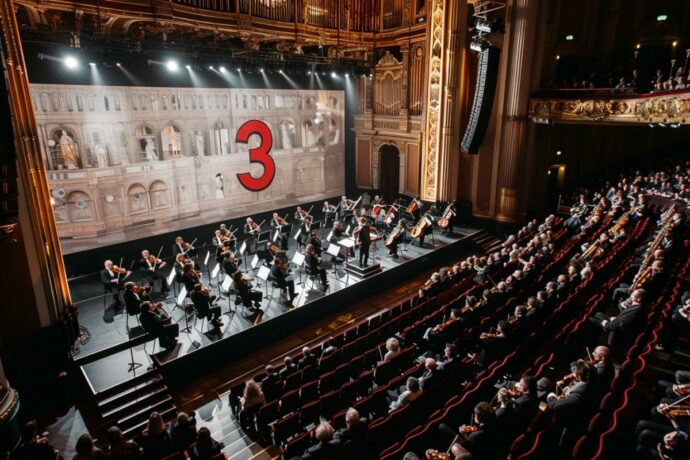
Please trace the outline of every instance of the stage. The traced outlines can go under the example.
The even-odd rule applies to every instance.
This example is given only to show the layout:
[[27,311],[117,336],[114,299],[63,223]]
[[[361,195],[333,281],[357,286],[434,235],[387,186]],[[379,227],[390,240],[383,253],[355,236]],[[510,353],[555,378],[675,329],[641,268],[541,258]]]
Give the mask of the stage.
[[[189,326],[188,332],[180,332],[178,345],[169,352],[159,350],[157,341],[146,340],[134,317],[130,317],[129,326],[133,328],[128,336],[126,328],[127,315],[106,306],[102,296],[84,299],[78,304],[81,325],[87,329],[90,337],[75,358],[94,394],[146,372],[148,367],[154,365],[159,367],[169,385],[182,384],[210,372],[220,364],[226,364],[242,357],[251,351],[262,348],[308,325],[334,314],[352,304],[364,299],[377,289],[385,289],[414,276],[422,271],[456,259],[472,245],[471,237],[480,231],[456,225],[453,236],[432,235],[427,235],[425,248],[405,243],[400,246],[400,258],[391,258],[381,240],[377,245],[376,258],[382,269],[380,273],[362,279],[344,270],[342,265],[328,271],[329,290],[323,292],[319,283],[313,285],[299,269],[293,269],[297,295],[291,309],[280,302],[278,289],[270,298],[272,288],[261,281],[260,289],[264,294],[260,317],[240,305],[237,309],[233,298],[222,297],[217,304],[222,307],[224,325],[217,334],[208,331],[208,323],[194,322],[195,315],[191,314],[185,319],[185,309],[176,307],[173,295],[163,300],[165,306],[182,330]],[[132,373],[128,371],[131,360],[142,365]],[[292,240],[287,257],[291,260],[297,244]],[[92,292],[94,287],[79,286],[80,292]],[[216,283],[210,288],[213,294],[218,294],[218,287]],[[206,268],[202,263],[201,268],[207,283]],[[155,342],[156,348],[153,361],[150,356]],[[206,251],[200,250],[200,264]],[[104,323],[104,311],[108,318],[112,322]]]

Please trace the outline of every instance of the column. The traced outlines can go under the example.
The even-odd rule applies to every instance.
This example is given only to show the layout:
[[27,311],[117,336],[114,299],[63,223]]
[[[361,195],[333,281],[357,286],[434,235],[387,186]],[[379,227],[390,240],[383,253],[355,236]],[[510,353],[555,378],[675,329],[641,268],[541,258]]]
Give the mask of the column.
[[428,89],[426,107],[426,125],[422,155],[420,196],[423,200],[436,201],[448,199],[453,192],[455,179],[452,164],[457,165],[457,158],[453,159],[453,155],[458,155],[458,148],[453,128],[456,120],[456,100],[459,75],[458,68],[460,64],[460,47],[462,43],[460,31],[467,21],[467,0],[433,0],[429,2],[428,57],[429,61],[427,72]]
[[525,155],[528,118],[528,105],[531,88],[532,71],[538,58],[534,50],[537,25],[538,0],[511,0],[508,5],[508,46],[502,51],[508,54],[503,85],[503,106],[499,108],[499,118],[502,112],[502,129],[499,153],[497,192],[498,207],[496,217],[497,221],[507,223],[517,222],[524,212],[526,193],[519,194],[520,180]]

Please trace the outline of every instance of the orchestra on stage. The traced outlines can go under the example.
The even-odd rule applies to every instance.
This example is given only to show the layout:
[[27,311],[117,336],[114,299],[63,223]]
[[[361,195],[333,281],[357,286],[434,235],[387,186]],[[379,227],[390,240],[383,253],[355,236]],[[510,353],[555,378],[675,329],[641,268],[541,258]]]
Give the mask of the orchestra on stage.
[[[235,296],[235,305],[241,306],[255,315],[262,314],[261,304],[268,288],[279,291],[284,307],[295,308],[296,284],[301,284],[303,275],[324,293],[329,290],[328,271],[353,266],[363,269],[379,263],[378,245],[383,244],[390,260],[399,259],[402,245],[405,250],[409,244],[425,248],[425,239],[433,235],[434,227],[438,227],[443,235],[451,235],[456,212],[455,202],[448,203],[443,207],[428,207],[417,196],[407,200],[397,199],[388,205],[377,194],[366,206],[361,196],[354,200],[343,195],[337,205],[324,201],[319,218],[313,214],[314,206],[307,208],[298,205],[293,213],[273,213],[268,223],[264,220],[258,223],[250,215],[241,229],[221,223],[210,238],[213,247],[203,259],[196,245],[198,239],[188,242],[180,235],[173,242],[171,268],[161,257],[163,246],[154,254],[148,249],[142,249],[138,260],[128,268],[123,268],[123,257],[118,265],[107,259],[99,275],[105,294],[111,296],[116,307],[124,307],[129,315],[139,315],[141,326],[169,346],[175,342],[179,329],[168,327],[172,316],[164,310],[163,304],[154,302],[153,298],[168,297],[168,292],[173,290],[176,306],[191,308],[198,318],[207,319],[212,329],[218,329],[223,325],[218,301],[223,297]],[[129,279],[134,270],[139,271],[142,287],[137,285]],[[296,243],[292,257],[288,257],[290,239]],[[205,273],[208,286],[203,280]]]

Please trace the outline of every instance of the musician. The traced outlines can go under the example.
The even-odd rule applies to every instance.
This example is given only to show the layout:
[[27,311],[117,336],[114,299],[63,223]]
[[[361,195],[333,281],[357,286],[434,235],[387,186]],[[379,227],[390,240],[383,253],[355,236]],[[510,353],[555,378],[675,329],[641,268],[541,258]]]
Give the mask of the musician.
[[309,267],[311,274],[317,274],[320,278],[322,284],[325,289],[328,285],[326,270],[325,270],[319,266],[321,262],[320,258],[313,245],[309,244],[305,250],[305,263],[307,267]]
[[419,247],[424,247],[424,242],[426,235],[431,234],[433,231],[433,220],[431,220],[428,216],[427,214],[420,219],[426,219],[428,223],[421,232],[419,236]]
[[447,221],[447,225],[441,233],[442,235],[451,236],[453,233],[453,228],[455,217],[457,213],[455,206],[455,201],[453,200],[446,208],[442,216],[442,218]]
[[383,204],[383,200],[378,196],[380,195],[375,195],[370,204],[372,207],[376,205]]
[[572,206],[570,210],[572,216],[565,221],[564,226],[568,228],[573,231],[579,231],[582,224],[582,219],[586,212],[588,208],[588,204],[585,195],[581,193],[578,203]]
[[226,238],[222,234],[220,230],[215,230],[214,235],[212,239],[212,244],[215,246],[220,246]]
[[533,417],[537,413],[539,406],[537,391],[537,383],[535,378],[530,375],[523,375],[521,379],[507,392],[505,388],[499,389],[499,394],[510,394],[511,404],[513,412],[513,423],[518,426],[525,426]]
[[246,222],[244,226],[244,232],[247,244],[247,250],[248,254],[252,254],[256,252],[256,246],[258,239],[260,229],[259,225],[255,223],[251,217],[247,217]]
[[226,224],[222,223],[220,226],[219,230],[222,236],[229,237],[231,232],[230,231],[227,227]]
[[615,370],[614,365],[611,359],[611,351],[607,346],[600,345],[595,348],[592,353],[592,365],[594,369],[596,377],[595,382],[599,395],[602,396],[608,391],[611,383],[615,375]]
[[370,227],[364,218],[360,218],[358,227],[355,231],[360,243],[359,252],[359,267],[368,267],[369,252],[371,241],[370,231],[371,231]]
[[201,283],[194,284],[194,286],[190,296],[198,315],[207,318],[214,327],[216,329],[220,328],[223,324],[220,319],[221,313],[221,307],[217,306],[214,304],[217,297],[209,294],[208,288],[204,288]]
[[309,245],[313,246],[315,253],[319,256],[321,256],[322,251],[322,247],[321,240],[318,235],[316,230],[312,230],[310,233],[310,237],[307,241],[307,245]]
[[224,256],[221,267],[225,274],[230,275],[228,276],[233,276],[238,270],[239,261],[237,260],[232,252],[228,251]]
[[312,219],[309,215],[302,220],[300,227],[300,235],[297,243],[301,246],[306,245],[305,241],[307,241],[311,233]]
[[125,285],[124,298],[126,311],[130,315],[139,315],[142,311],[141,304],[146,301],[151,301],[149,294],[151,289],[150,285],[140,288],[133,282],[127,282]]
[[168,350],[174,347],[177,343],[177,338],[179,334],[179,325],[171,322],[171,317],[166,314],[162,309],[162,304],[155,304],[147,300],[141,304],[142,312],[139,318],[142,327],[146,332],[159,339],[160,346]]
[[119,266],[115,269],[112,261],[107,259],[104,263],[104,268],[100,272],[100,278],[106,290],[112,293],[116,308],[122,306],[122,302],[119,295],[119,291],[123,289],[124,280],[132,273],[126,269],[123,275],[122,270]]
[[284,302],[288,305],[292,306],[292,302],[296,295],[294,288],[294,280],[289,278],[289,270],[285,263],[282,259],[276,259],[270,271],[271,280],[284,292],[288,295],[288,299]]
[[179,254],[183,254],[189,257],[194,257],[196,254],[196,248],[192,245],[185,242],[181,236],[177,236],[175,242],[173,246],[173,252],[175,255]]
[[188,262],[188,260],[183,253],[178,253],[175,257],[175,261],[173,266],[176,274],[176,281],[182,282],[182,278],[184,271],[184,267]]
[[592,379],[592,369],[584,360],[579,360],[571,363],[571,370],[572,376],[571,383],[564,389],[563,393],[560,397],[552,392],[547,395],[546,401],[550,409],[556,412],[562,412],[568,416],[581,415],[581,411],[585,408],[592,393],[593,388],[590,383]]
[[227,240],[220,245],[216,248],[215,259],[217,263],[222,263],[226,256],[230,253],[232,253],[232,251],[230,247],[230,242],[231,241]]
[[607,317],[603,312],[597,312],[594,316],[589,318],[590,322],[601,327],[604,331],[609,333],[608,340],[608,346],[616,349],[616,344],[622,348],[627,344],[631,342],[634,337],[641,329],[641,323],[646,319],[647,310],[644,304],[640,304],[626,308],[618,316]]
[[[464,425],[458,429],[462,437],[461,441],[452,443],[451,450],[452,455],[456,458],[461,458],[469,454],[473,459],[488,459],[496,457],[498,446],[496,439],[500,437],[499,426],[497,420],[496,413],[489,403],[482,401],[475,405],[473,412],[472,423],[473,431],[466,430]],[[441,431],[455,437],[458,433],[442,423],[439,428]]]
[[621,312],[628,308],[632,308],[642,304],[644,300],[646,293],[645,289],[636,289],[631,292],[629,298],[621,302],[617,305],[619,312]]
[[183,267],[183,272],[181,280],[183,283],[188,293],[191,293],[195,285],[201,282],[199,272],[195,270],[193,264],[189,263]]
[[[665,281],[664,260],[654,260],[649,268],[639,273],[639,279],[633,282],[634,287],[643,287],[646,293],[646,298],[656,298],[663,287]],[[618,288],[615,289],[613,295],[613,300],[617,301],[626,294],[629,294],[633,286],[624,283],[620,283]]]
[[278,235],[278,239],[282,250],[288,250],[288,236],[285,232],[290,229],[287,223],[278,213],[273,213],[272,218],[270,222],[271,227],[279,231]]
[[404,234],[405,230],[405,225],[403,219],[399,219],[396,227],[390,232],[395,235],[387,246],[389,250],[389,254],[392,258],[397,259],[398,257],[398,246],[400,241]]
[[141,258],[139,261],[139,269],[142,279],[150,283],[154,282],[157,279],[161,281],[162,293],[165,294],[170,290],[170,288],[167,282],[167,276],[160,270],[167,264],[163,261],[161,261],[151,255],[148,250],[143,250],[141,253]]
[[[239,294],[239,295],[242,300],[245,307],[260,310],[263,295],[261,291],[252,289],[251,281],[245,278],[242,272],[238,270],[234,273],[233,277],[234,285]],[[254,303],[252,308],[252,302]]]
[[342,196],[341,198],[339,211],[336,212],[335,217],[336,220],[340,220],[344,222],[347,218],[347,217],[351,215],[353,211],[352,211],[351,207],[356,203],[345,196]]
[[329,204],[329,202],[328,201],[324,201],[322,209],[322,211],[324,215],[324,226],[328,225],[330,221],[335,219],[336,210],[336,206]]
[[302,209],[301,206],[297,206],[295,211],[294,218],[297,222],[298,219],[302,223],[307,217],[311,217],[310,216],[307,212],[307,211]]

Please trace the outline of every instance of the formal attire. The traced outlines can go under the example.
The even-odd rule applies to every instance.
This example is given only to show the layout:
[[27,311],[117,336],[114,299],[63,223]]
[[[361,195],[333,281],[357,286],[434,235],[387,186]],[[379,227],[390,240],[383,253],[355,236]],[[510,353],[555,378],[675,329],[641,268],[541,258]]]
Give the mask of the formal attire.
[[288,275],[278,266],[275,265],[271,267],[270,273],[272,281],[276,283],[280,288],[282,290],[288,293],[290,299],[294,298],[295,294],[294,289],[294,281],[288,278]]
[[358,236],[360,244],[359,251],[359,262],[360,266],[366,266],[368,263],[369,255],[369,251],[371,243],[370,230],[370,226],[366,223],[361,226]]
[[159,339],[161,346],[167,349],[172,347],[176,344],[179,333],[179,324],[171,323],[171,319],[157,310],[153,311],[145,310],[140,315],[140,322],[143,328],[146,332]]
[[119,295],[119,291],[123,288],[123,284],[122,275],[115,274],[112,270],[106,269],[105,268],[100,271],[100,279],[104,286],[105,290],[111,292],[116,306],[121,306],[122,302]]
[[323,285],[328,285],[326,270],[319,268],[319,261],[317,257],[313,254],[306,254],[305,259],[305,263],[309,270],[311,274],[318,275]]
[[170,289],[167,282],[167,278],[165,274],[159,269],[157,264],[152,264],[149,259],[141,258],[139,261],[139,270],[143,280],[147,282],[152,282],[157,279],[161,281],[162,291],[165,292],[169,291]]

